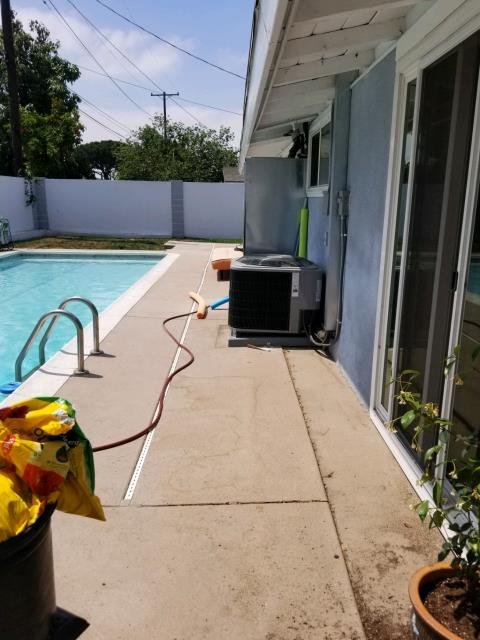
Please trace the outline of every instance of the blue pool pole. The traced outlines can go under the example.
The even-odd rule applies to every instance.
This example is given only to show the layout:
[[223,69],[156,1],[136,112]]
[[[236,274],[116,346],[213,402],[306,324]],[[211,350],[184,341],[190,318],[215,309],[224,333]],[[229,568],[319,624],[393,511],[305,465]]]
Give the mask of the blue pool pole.
[[229,296],[226,296],[210,304],[210,308],[213,310],[226,303],[229,302]]

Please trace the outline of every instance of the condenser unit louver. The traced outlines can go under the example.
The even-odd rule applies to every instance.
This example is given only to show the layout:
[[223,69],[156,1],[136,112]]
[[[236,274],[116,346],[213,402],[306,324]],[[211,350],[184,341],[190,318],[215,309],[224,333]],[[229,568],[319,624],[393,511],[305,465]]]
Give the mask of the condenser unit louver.
[[243,257],[234,262],[231,268],[230,281],[229,325],[237,331],[255,333],[284,333],[299,334],[304,332],[304,312],[314,312],[319,309],[322,295],[322,274],[315,264],[305,259],[284,255],[254,255]]

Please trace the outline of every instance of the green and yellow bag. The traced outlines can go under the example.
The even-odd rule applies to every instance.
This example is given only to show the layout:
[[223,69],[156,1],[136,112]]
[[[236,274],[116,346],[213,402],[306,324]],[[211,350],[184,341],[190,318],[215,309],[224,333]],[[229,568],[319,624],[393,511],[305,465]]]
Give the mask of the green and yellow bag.
[[94,494],[95,480],[93,456],[90,443],[76,422],[74,409],[70,403],[63,398],[31,398],[0,410],[0,542],[19,533],[36,521],[47,505],[56,503],[58,509],[65,512],[105,520],[103,509],[99,500]]

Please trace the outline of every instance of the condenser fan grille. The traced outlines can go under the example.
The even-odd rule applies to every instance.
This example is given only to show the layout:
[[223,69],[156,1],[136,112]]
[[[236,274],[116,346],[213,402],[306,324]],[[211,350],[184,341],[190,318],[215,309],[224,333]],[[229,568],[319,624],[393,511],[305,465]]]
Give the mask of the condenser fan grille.
[[288,331],[290,319],[291,273],[231,270],[230,287],[229,326],[239,330],[259,330]]

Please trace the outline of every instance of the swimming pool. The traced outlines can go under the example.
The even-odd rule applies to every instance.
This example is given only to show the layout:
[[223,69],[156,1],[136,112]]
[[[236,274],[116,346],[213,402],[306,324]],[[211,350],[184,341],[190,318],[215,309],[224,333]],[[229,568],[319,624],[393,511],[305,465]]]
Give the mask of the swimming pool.
[[[67,253],[27,253],[8,256],[0,260],[0,384],[14,380],[14,364],[18,355],[39,317],[44,313],[55,308],[66,298],[77,295],[89,298],[101,312],[162,260],[163,255],[118,255]],[[75,329],[68,319],[60,318],[47,344],[47,358],[55,353],[75,335]],[[76,314],[85,327],[91,320],[91,314],[86,306],[78,303],[71,303],[67,309]],[[22,371],[27,372],[38,363],[38,337],[25,361]],[[0,402],[5,396],[0,393]]]

